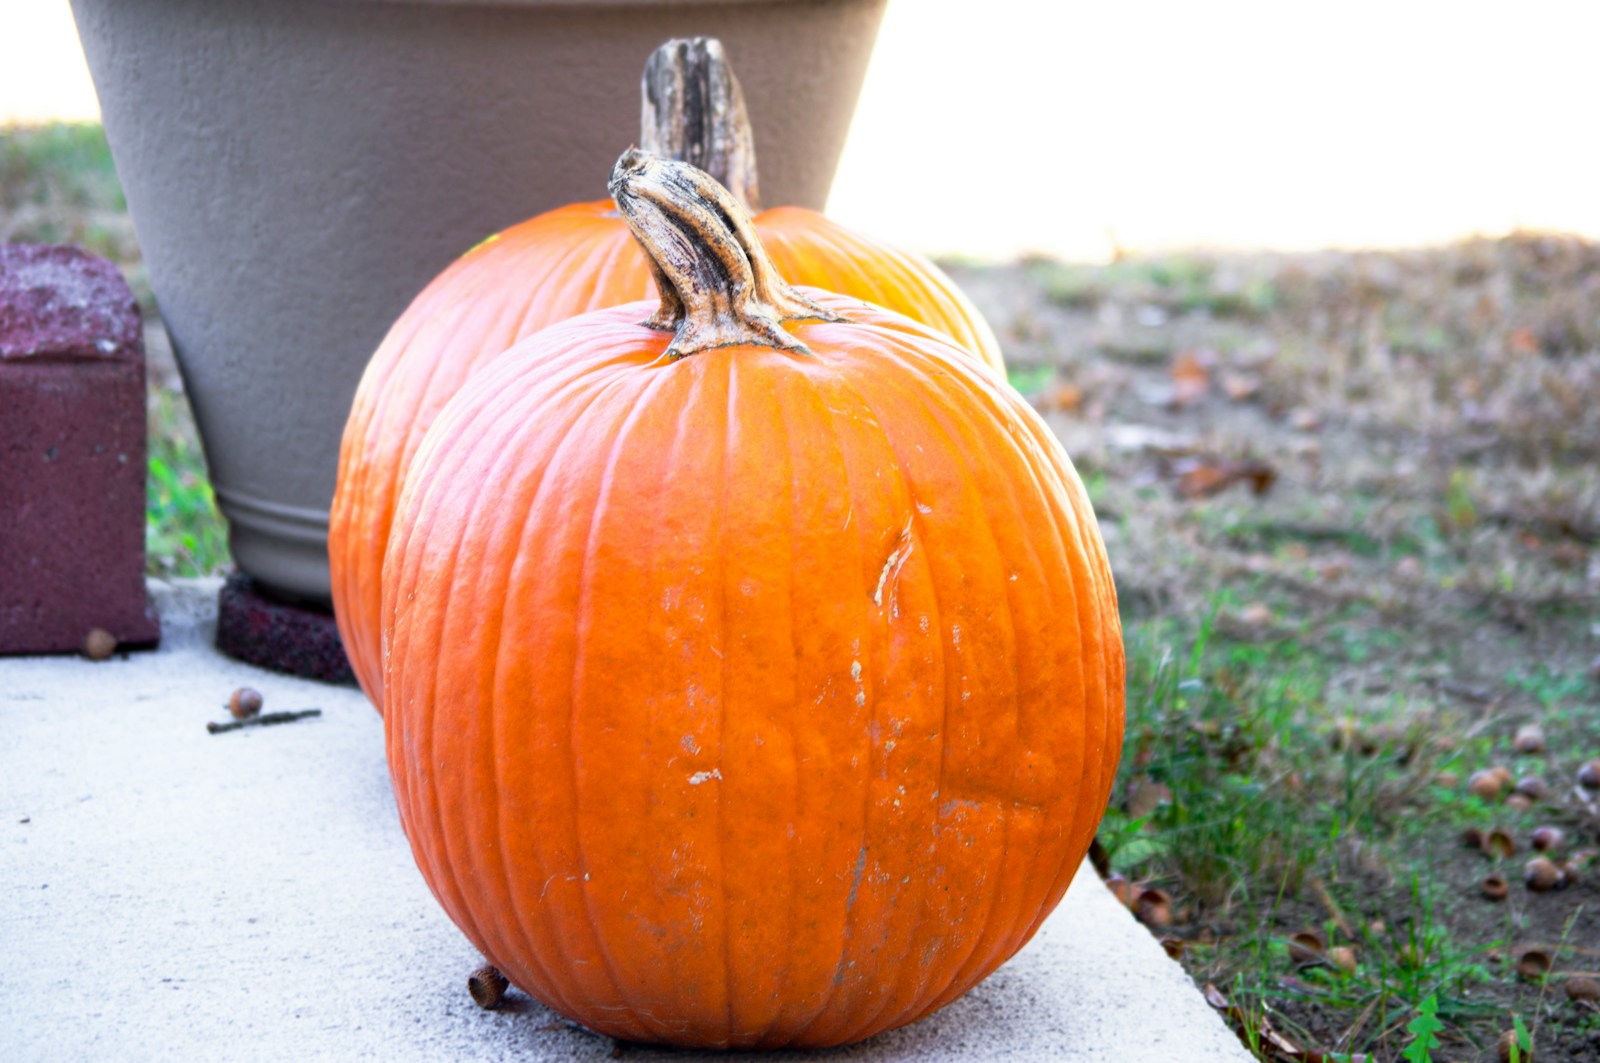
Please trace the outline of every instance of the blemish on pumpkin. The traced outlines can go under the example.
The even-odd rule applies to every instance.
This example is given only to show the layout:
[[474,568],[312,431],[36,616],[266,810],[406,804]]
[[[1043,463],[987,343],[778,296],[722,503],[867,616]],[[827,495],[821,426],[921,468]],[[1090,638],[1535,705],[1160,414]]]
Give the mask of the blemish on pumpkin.
[[699,752],[699,748],[692,734],[684,734],[680,740],[680,744],[689,754],[694,754]]
[[[914,541],[911,534],[913,518],[908,518],[906,524],[898,534],[895,547],[890,552],[881,571],[873,597],[874,606],[882,606],[885,586],[897,576],[906,559],[910,556],[914,545]],[[893,596],[893,587],[891,586],[891,599]]]
[[697,786],[709,780],[722,780],[720,769],[712,769],[708,771],[702,771],[696,772],[688,777],[688,781],[690,785]]
[[866,856],[866,849],[863,845],[858,851],[858,858],[853,873],[852,885],[847,897],[847,911],[853,908],[863,876]]

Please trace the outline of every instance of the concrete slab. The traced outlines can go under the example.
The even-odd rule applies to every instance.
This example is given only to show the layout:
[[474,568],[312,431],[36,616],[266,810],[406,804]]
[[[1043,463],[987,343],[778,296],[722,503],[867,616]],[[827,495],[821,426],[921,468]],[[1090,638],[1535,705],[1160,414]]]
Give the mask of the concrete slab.
[[[668,1059],[686,1063],[718,1056],[618,1045],[574,1028],[518,992],[501,1012],[481,1012],[463,985],[480,959],[428,894],[400,830],[386,774],[380,720],[357,691],[285,677],[224,658],[211,647],[218,584],[152,584],[166,639],[161,650],[98,663],[71,657],[0,659],[0,1059],[565,1060]],[[1139,1063],[1250,1059],[1179,968],[1085,868],[1061,907],[1024,951],[964,998],[921,1023],[821,1057],[876,1061],[1018,1059]],[[241,684],[264,692],[267,711],[321,707],[320,719],[212,736],[204,722],[227,717],[221,703]]]

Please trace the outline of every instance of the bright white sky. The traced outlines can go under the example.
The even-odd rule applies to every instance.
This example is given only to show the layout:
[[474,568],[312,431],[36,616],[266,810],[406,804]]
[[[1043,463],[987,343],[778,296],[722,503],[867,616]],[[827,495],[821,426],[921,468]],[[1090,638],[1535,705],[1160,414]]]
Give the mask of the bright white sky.
[[[830,203],[830,213],[853,227],[924,251],[998,257],[1033,249],[1081,259],[1104,258],[1114,246],[1143,251],[1193,245],[1286,248],[1410,245],[1528,226],[1600,234],[1600,51],[1600,4],[1591,0],[1305,0],[1093,0],[892,0]],[[96,117],[97,110],[65,0],[0,0],[0,121]],[[883,175],[924,166],[920,181]]]

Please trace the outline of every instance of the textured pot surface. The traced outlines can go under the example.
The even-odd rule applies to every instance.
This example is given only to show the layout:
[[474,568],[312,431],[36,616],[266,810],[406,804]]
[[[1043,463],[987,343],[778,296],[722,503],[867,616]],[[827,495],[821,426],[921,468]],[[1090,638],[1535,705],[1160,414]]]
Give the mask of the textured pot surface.
[[795,3],[760,0],[596,4],[412,2],[360,3],[73,0],[121,180],[197,417],[237,564],[281,594],[328,599],[327,520],[342,429],[361,370],[394,319],[430,278],[483,236],[562,203],[599,198],[612,159],[638,136],[638,72],[654,47],[669,36],[717,35],[743,71],[768,202],[823,205],[885,0]]

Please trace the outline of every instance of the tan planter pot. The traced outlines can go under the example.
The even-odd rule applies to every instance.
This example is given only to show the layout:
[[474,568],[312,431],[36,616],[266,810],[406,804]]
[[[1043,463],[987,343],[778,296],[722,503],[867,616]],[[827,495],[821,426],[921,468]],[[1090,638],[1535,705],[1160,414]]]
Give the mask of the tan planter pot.
[[192,402],[237,566],[280,595],[315,603],[328,600],[327,519],[341,434],[361,369],[395,317],[437,272],[485,235],[562,203],[601,198],[612,163],[639,135],[639,74],[652,49],[671,36],[720,37],[739,73],[753,122],[765,202],[823,206],[886,0],[633,0],[72,0],[119,175]]

